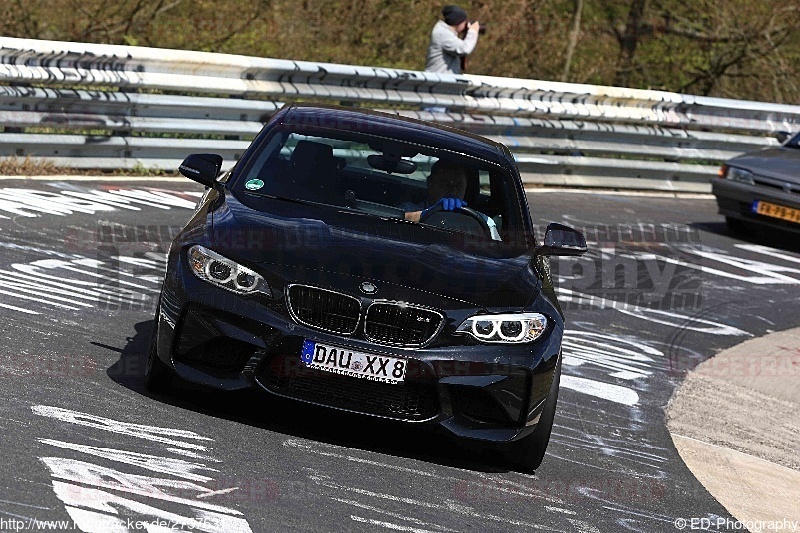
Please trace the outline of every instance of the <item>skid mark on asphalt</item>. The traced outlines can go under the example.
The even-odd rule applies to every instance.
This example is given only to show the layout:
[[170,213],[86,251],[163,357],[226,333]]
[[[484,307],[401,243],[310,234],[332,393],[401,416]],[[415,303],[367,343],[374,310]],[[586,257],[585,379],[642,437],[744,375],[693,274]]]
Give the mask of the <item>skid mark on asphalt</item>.
[[446,530],[438,529],[438,526],[433,525],[436,529],[431,530],[414,527],[406,526],[389,522],[366,518],[355,515],[350,515],[351,520],[369,525],[375,527],[379,527],[392,530],[403,531],[408,531],[414,533],[434,533],[437,531],[456,531],[454,530]]
[[[634,337],[577,330],[572,329],[565,332],[562,343],[563,353],[563,361],[561,387],[608,401],[630,407],[635,406],[639,403],[640,398],[636,388],[647,388],[641,384],[655,372],[667,369],[668,363],[662,351]],[[603,379],[597,379],[597,370],[604,375]]]
[[636,339],[624,336],[576,330],[567,330],[564,335],[562,346],[565,352],[564,357],[564,365],[571,367],[578,367],[589,364],[601,367],[609,372],[609,376],[625,380],[630,380],[649,377],[652,373],[652,368],[658,365],[657,360],[664,357],[663,352]]
[[[686,266],[697,269],[707,274],[757,285],[800,285],[800,269],[772,262],[768,263],[760,259],[750,258],[732,254],[725,250],[707,246],[698,246],[676,245],[675,250],[694,256],[700,260],[701,264],[686,261]],[[735,249],[754,254],[763,255],[789,262],[799,262],[800,260],[795,254],[763,246],[738,245]],[[682,261],[657,255],[658,260],[667,261]]]
[[103,260],[80,256],[72,259],[40,259],[25,263],[15,263],[0,271],[0,307],[28,314],[39,314],[51,312],[55,309],[78,310],[99,307],[112,310],[125,309],[152,309],[154,300],[160,289],[161,275],[165,268],[166,260],[162,254],[152,252],[140,257],[117,256]]
[[[679,529],[676,525],[676,520],[686,518],[681,516],[668,515],[661,513],[647,511],[608,500],[601,491],[591,487],[584,487],[579,490],[584,496],[598,501],[602,503],[601,507],[612,512],[619,530],[647,532],[654,531],[653,524],[658,523],[662,531],[678,531]],[[698,521],[709,520],[711,524],[716,524],[719,515],[704,512],[700,509],[690,509],[691,518]],[[722,531],[731,531],[730,529],[722,530],[706,525],[701,529],[710,533],[722,533]]]
[[50,256],[65,259],[70,259],[79,258],[78,254],[70,253],[66,253],[34,246],[24,245],[8,242],[0,242],[0,248],[35,254]]
[[610,226],[608,241],[589,243],[589,253],[582,257],[556,259],[551,267],[557,280],[557,292],[565,307],[584,309],[613,309],[640,320],[715,335],[750,335],[743,330],[710,317],[701,318],[691,316],[703,308],[704,296],[720,290],[732,295],[745,295],[754,288],[800,285],[800,255],[762,245],[735,244],[731,250],[699,244],[699,236],[675,240],[674,235],[691,233],[691,229],[660,225],[646,239],[642,236],[648,232],[641,231],[638,239],[624,240],[624,226]]
[[[561,387],[624,406],[633,407],[639,404],[641,391],[654,371],[672,370],[669,365],[675,355],[671,353],[667,356],[658,349],[630,336],[576,331],[567,331],[564,337],[564,374]],[[724,250],[706,246],[686,244],[672,244],[664,247],[682,257],[676,258],[653,253],[625,252],[602,260],[625,258],[652,263],[675,264],[699,271],[708,276],[724,279],[730,289],[740,287],[743,291],[749,286],[800,285],[800,269],[777,263],[776,259],[791,264],[800,264],[800,256],[765,246],[740,244],[735,246],[737,256]],[[592,309],[609,309],[639,320],[676,329],[678,335],[694,332],[717,336],[736,336],[753,337],[751,333],[717,319],[708,312],[692,314],[686,311],[652,308],[604,297],[604,291],[615,290],[615,283],[628,280],[600,280],[596,274],[597,269],[590,260],[592,276],[580,283],[586,286],[586,290],[576,290],[564,287],[577,278],[560,276],[556,291],[563,305]],[[586,373],[585,369],[600,369],[606,373],[606,378],[598,380],[596,374]],[[627,288],[629,292],[640,291],[636,287],[637,280]],[[666,268],[658,267],[657,272],[665,272]],[[612,260],[612,270],[616,268]]]
[[41,443],[58,448],[74,450],[89,455],[115,462],[139,466],[155,472],[172,475],[183,479],[205,483],[214,479],[206,475],[199,474],[195,471],[219,472],[218,470],[207,466],[203,463],[187,461],[183,459],[157,456],[121,450],[76,444],[50,439],[38,439]]
[[612,309],[624,314],[644,321],[668,326],[684,330],[689,330],[707,334],[725,336],[752,336],[752,334],[736,327],[713,320],[701,318],[688,314],[636,306],[632,306],[627,303],[574,291],[557,286],[556,291],[562,304],[572,304],[586,308],[603,309]]
[[[587,457],[598,456],[593,458],[596,463],[601,456],[613,457],[615,467],[610,467],[619,472],[636,472],[640,475],[655,479],[661,479],[667,476],[662,470],[668,463],[667,450],[648,443],[642,436],[632,432],[619,438],[611,438],[603,437],[595,433],[586,432],[576,428],[556,425],[551,435],[551,439],[570,451],[575,452],[582,451],[576,456]],[[610,469],[606,465],[605,470]]]
[[[589,524],[577,518],[578,511],[566,508],[567,503],[557,495],[569,492],[559,480],[542,483],[532,476],[517,473],[491,474],[469,470],[455,470],[459,476],[448,475],[444,472],[411,468],[390,463],[377,455],[328,444],[322,449],[298,438],[289,438],[282,443],[285,447],[327,458],[333,461],[343,461],[360,465],[358,480],[372,479],[366,469],[373,468],[383,476],[388,472],[397,472],[412,488],[396,494],[377,489],[356,486],[312,468],[302,468],[321,496],[351,508],[343,512],[354,521],[388,529],[407,531],[453,531],[451,520],[435,523],[425,519],[434,510],[438,516],[453,514],[469,520],[479,520],[479,529],[496,528],[502,530],[517,529],[553,531],[591,531]],[[507,508],[511,502],[526,505],[531,502],[549,513],[547,519],[541,523],[518,519],[514,516],[503,516],[486,511],[487,506],[494,510]],[[431,492],[440,496],[438,500],[422,500],[408,496],[418,491],[412,487],[423,482],[436,484],[439,488]],[[559,522],[566,519],[565,529],[553,525],[553,521]],[[520,482],[508,477],[520,477]],[[362,516],[368,511],[368,517]]]
[[[641,407],[607,403],[603,401],[590,402],[574,394],[586,394],[586,391],[567,389],[560,396],[547,456],[583,466],[591,471],[602,472],[601,479],[610,486],[605,488],[612,492],[619,493],[628,491],[640,493],[648,499],[660,498],[666,490],[665,482],[671,455],[670,450],[654,443],[658,438],[647,423]],[[646,485],[640,486],[637,477],[650,480]]]
[[122,209],[140,211],[141,206],[166,210],[173,208],[193,209],[202,193],[191,191],[180,192],[150,188],[144,189],[131,189],[109,188],[108,190],[90,189],[72,185],[69,190],[53,192],[21,188],[0,188],[0,211],[19,217],[34,218],[44,215],[65,216],[76,214],[94,214]]
[[[39,457],[50,472],[54,491],[77,528],[90,533],[133,531],[146,529],[150,531],[189,530],[213,533],[251,533],[251,528],[240,511],[204,500],[233,491],[238,487],[214,488],[207,485],[215,480],[210,475],[219,471],[206,464],[219,462],[211,456],[209,447],[214,441],[192,431],[135,424],[57,407],[40,405],[31,407],[34,414],[65,424],[82,427],[87,439],[94,431],[107,432],[129,438],[132,446],[146,442],[164,447],[166,452],[204,461],[193,461],[168,455],[145,454],[136,451],[97,447],[78,443],[42,438],[37,440],[49,448],[77,452],[81,458],[89,458],[92,462],[61,456]],[[104,465],[99,462],[112,463],[114,468]],[[154,473],[160,476],[145,475],[141,472]]]
[[393,494],[345,485],[334,480],[329,476],[310,468],[304,468],[310,480],[321,488],[321,492],[349,493],[361,498],[367,498],[377,502],[385,501],[403,504],[407,505],[410,509],[428,509],[443,512],[453,513],[487,522],[495,522],[505,527],[512,526],[535,530],[558,531],[563,531],[550,526],[507,517],[503,517],[489,513],[476,511],[473,507],[446,498],[441,502],[436,502],[412,498],[397,494]]
[[560,385],[562,388],[569,389],[598,398],[627,406],[631,406],[636,405],[639,401],[639,394],[631,389],[626,387],[594,380],[566,375],[562,375]]
[[797,264],[800,263],[800,256],[782,250],[778,250],[767,246],[748,244],[734,244],[735,248],[751,252],[757,254],[765,255],[769,257],[773,257],[784,261]]
[[47,510],[52,509],[49,507],[34,505],[27,504],[19,502],[16,502],[8,500],[0,500],[0,503],[5,504],[10,504],[16,506],[34,509]]
[[445,482],[452,483],[457,494],[472,484],[477,486],[487,479],[491,480],[494,485],[493,490],[500,494],[517,497],[541,499],[549,502],[563,505],[565,502],[559,498],[541,491],[534,487],[492,476],[488,477],[482,473],[465,470],[460,473],[479,479],[475,481],[444,475],[440,472],[404,467],[383,461],[378,461],[354,454],[349,449],[327,444],[326,451],[308,447],[307,442],[300,439],[288,439],[283,443],[284,447],[301,449],[306,452],[321,456],[375,467],[383,471],[390,470],[414,476],[419,476]]
[[13,311],[20,312],[27,314],[39,314],[38,312],[23,308],[0,302],[0,308],[8,309]]

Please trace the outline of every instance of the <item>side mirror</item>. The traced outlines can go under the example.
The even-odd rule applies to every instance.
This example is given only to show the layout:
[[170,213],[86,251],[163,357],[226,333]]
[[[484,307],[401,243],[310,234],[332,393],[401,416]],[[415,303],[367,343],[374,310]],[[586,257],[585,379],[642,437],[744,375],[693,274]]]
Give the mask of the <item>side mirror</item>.
[[187,157],[178,168],[179,172],[183,175],[207,187],[216,188],[220,187],[220,183],[216,181],[222,166],[223,159],[220,155],[214,154],[192,154]]
[[783,131],[775,132],[775,136],[778,141],[781,145],[785,143],[791,136],[790,132]]
[[544,239],[544,243],[536,248],[535,253],[539,255],[550,256],[548,255],[565,256],[580,256],[587,252],[587,245],[584,237],[582,233],[568,226],[556,223],[550,223],[547,228]]

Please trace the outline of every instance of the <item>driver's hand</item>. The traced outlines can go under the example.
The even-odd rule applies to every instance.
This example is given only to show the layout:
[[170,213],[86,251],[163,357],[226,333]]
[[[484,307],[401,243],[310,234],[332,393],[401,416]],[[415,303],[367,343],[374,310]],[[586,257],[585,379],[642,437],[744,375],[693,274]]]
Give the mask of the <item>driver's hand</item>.
[[444,211],[453,211],[457,209],[467,205],[465,201],[459,198],[453,198],[447,197],[439,200],[436,204],[441,204]]
[[429,211],[433,209],[437,206],[441,206],[443,211],[453,211],[457,209],[468,205],[466,202],[459,198],[447,197],[439,200],[433,205],[427,209],[422,212],[422,217]]

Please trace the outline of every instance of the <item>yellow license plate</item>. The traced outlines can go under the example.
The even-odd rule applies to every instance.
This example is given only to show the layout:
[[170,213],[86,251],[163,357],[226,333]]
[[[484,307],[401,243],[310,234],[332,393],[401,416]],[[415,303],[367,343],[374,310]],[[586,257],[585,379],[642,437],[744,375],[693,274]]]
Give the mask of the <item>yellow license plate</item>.
[[796,209],[767,202],[761,201],[756,201],[754,204],[754,212],[758,214],[778,219],[790,221],[796,223],[800,223],[800,209]]

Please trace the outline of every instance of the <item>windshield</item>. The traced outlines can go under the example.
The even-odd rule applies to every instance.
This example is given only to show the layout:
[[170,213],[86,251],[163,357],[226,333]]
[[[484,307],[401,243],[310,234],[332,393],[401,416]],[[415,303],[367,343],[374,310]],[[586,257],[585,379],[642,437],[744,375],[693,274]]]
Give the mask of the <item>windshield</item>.
[[[327,207],[470,234],[493,241],[508,242],[523,232],[520,203],[517,198],[513,174],[493,163],[433,147],[414,144],[388,138],[345,132],[311,134],[278,129],[257,148],[257,153],[250,158],[233,185],[234,194],[249,196],[266,196]],[[467,213],[447,202],[439,202],[443,198],[457,198],[464,201],[473,213]],[[449,182],[443,185],[441,175]]]

